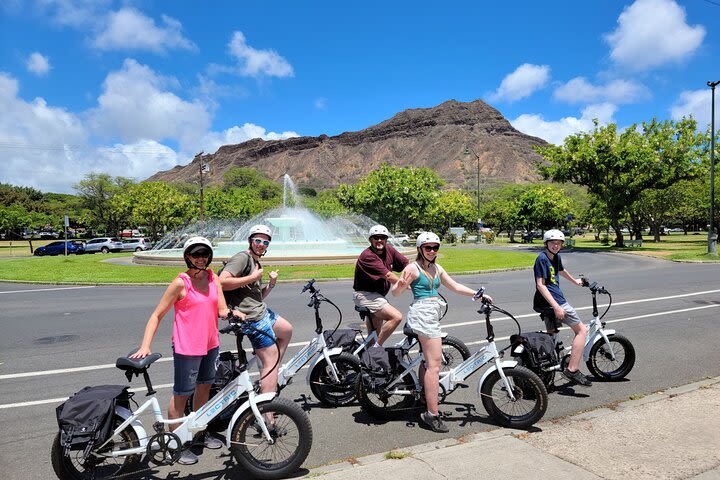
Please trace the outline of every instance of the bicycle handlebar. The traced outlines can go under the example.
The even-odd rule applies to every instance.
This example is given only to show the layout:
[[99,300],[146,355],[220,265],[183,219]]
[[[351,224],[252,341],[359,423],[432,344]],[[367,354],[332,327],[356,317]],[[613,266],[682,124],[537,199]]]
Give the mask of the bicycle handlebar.
[[581,286],[589,288],[593,293],[607,294],[609,296],[610,292],[606,290],[604,286],[598,286],[598,282],[591,282],[585,277],[581,274],[580,278],[582,282]]

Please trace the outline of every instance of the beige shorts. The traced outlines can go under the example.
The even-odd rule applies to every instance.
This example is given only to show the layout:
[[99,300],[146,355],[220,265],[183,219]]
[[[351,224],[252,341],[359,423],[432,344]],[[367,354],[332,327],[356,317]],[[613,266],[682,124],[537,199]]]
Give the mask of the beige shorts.
[[356,306],[368,308],[371,313],[375,313],[381,310],[390,303],[386,299],[383,295],[375,292],[359,291],[355,291],[353,294],[353,299]]

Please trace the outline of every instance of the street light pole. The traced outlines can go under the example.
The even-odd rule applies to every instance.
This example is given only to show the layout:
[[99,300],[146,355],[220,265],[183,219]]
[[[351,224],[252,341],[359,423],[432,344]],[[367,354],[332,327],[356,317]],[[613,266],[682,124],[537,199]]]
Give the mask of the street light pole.
[[196,158],[199,158],[199,163],[200,185],[200,226],[201,234],[204,229],[204,190],[203,173],[205,173],[205,168],[207,165],[203,162],[202,157],[204,151],[199,152],[201,153],[196,154]]
[[480,158],[478,154],[470,147],[466,147],[465,151],[465,155],[472,153],[476,157],[477,163],[477,202],[478,216],[477,223],[477,232],[476,243],[480,243],[481,227],[480,202]]
[[707,84],[711,89],[711,136],[710,189],[710,219],[708,235],[708,254],[715,256],[717,256],[717,236],[715,233],[715,223],[714,219],[715,215],[714,208],[714,164],[715,142],[715,127],[714,129],[715,109],[715,88],[720,82],[720,81],[712,82],[708,81]]

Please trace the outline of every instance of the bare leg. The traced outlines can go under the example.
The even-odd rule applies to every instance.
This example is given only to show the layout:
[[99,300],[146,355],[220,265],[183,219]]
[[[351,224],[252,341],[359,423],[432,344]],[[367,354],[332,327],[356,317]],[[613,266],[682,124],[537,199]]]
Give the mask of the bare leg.
[[[173,395],[170,400],[168,411],[168,419],[175,419],[180,418],[184,416],[185,406],[190,395]],[[173,431],[179,424],[171,424],[168,426],[170,431]]]
[[279,350],[279,356],[281,363],[285,352],[290,342],[293,332],[293,328],[289,321],[278,315],[275,323],[273,326],[273,332],[275,333],[277,345]]
[[204,405],[208,402],[210,394],[211,384],[197,384],[195,390],[193,398],[193,410],[196,411],[200,409]]
[[279,365],[278,358],[278,348],[274,345],[256,350],[255,353],[261,362],[262,364],[260,393],[275,392],[277,387]]
[[579,323],[571,327],[571,328],[575,334],[575,336],[572,342],[572,349],[568,365],[568,369],[573,372],[579,370],[580,363],[588,331],[587,327],[583,323]]
[[402,313],[393,306],[388,304],[379,311],[372,314],[371,316],[374,328],[378,333],[378,343],[383,345],[384,343],[396,329],[402,320]]
[[442,356],[442,342],[440,338],[429,338],[422,335],[417,335],[421,344],[425,361],[425,368],[422,374],[423,382],[423,387],[427,408],[429,413],[435,416],[439,414],[438,408],[439,382],[439,374]]

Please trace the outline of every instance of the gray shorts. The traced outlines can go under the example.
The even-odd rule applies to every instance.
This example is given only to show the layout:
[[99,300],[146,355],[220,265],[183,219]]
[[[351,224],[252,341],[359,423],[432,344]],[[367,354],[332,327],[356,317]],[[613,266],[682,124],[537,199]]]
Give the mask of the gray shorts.
[[375,313],[381,310],[390,303],[386,299],[382,294],[376,292],[358,291],[353,292],[353,299],[356,306],[368,308],[371,313]]
[[439,299],[420,299],[413,302],[410,306],[407,315],[407,325],[412,329],[414,333],[430,338],[442,338],[442,333],[440,326],[440,318],[447,303]]
[[554,314],[544,315],[544,319],[546,326],[547,332],[554,332],[556,327],[558,327],[563,323],[569,327],[571,327],[577,324],[581,323],[581,319],[573,307],[569,303],[565,303],[559,306],[565,311],[565,315],[562,321],[557,320]]

